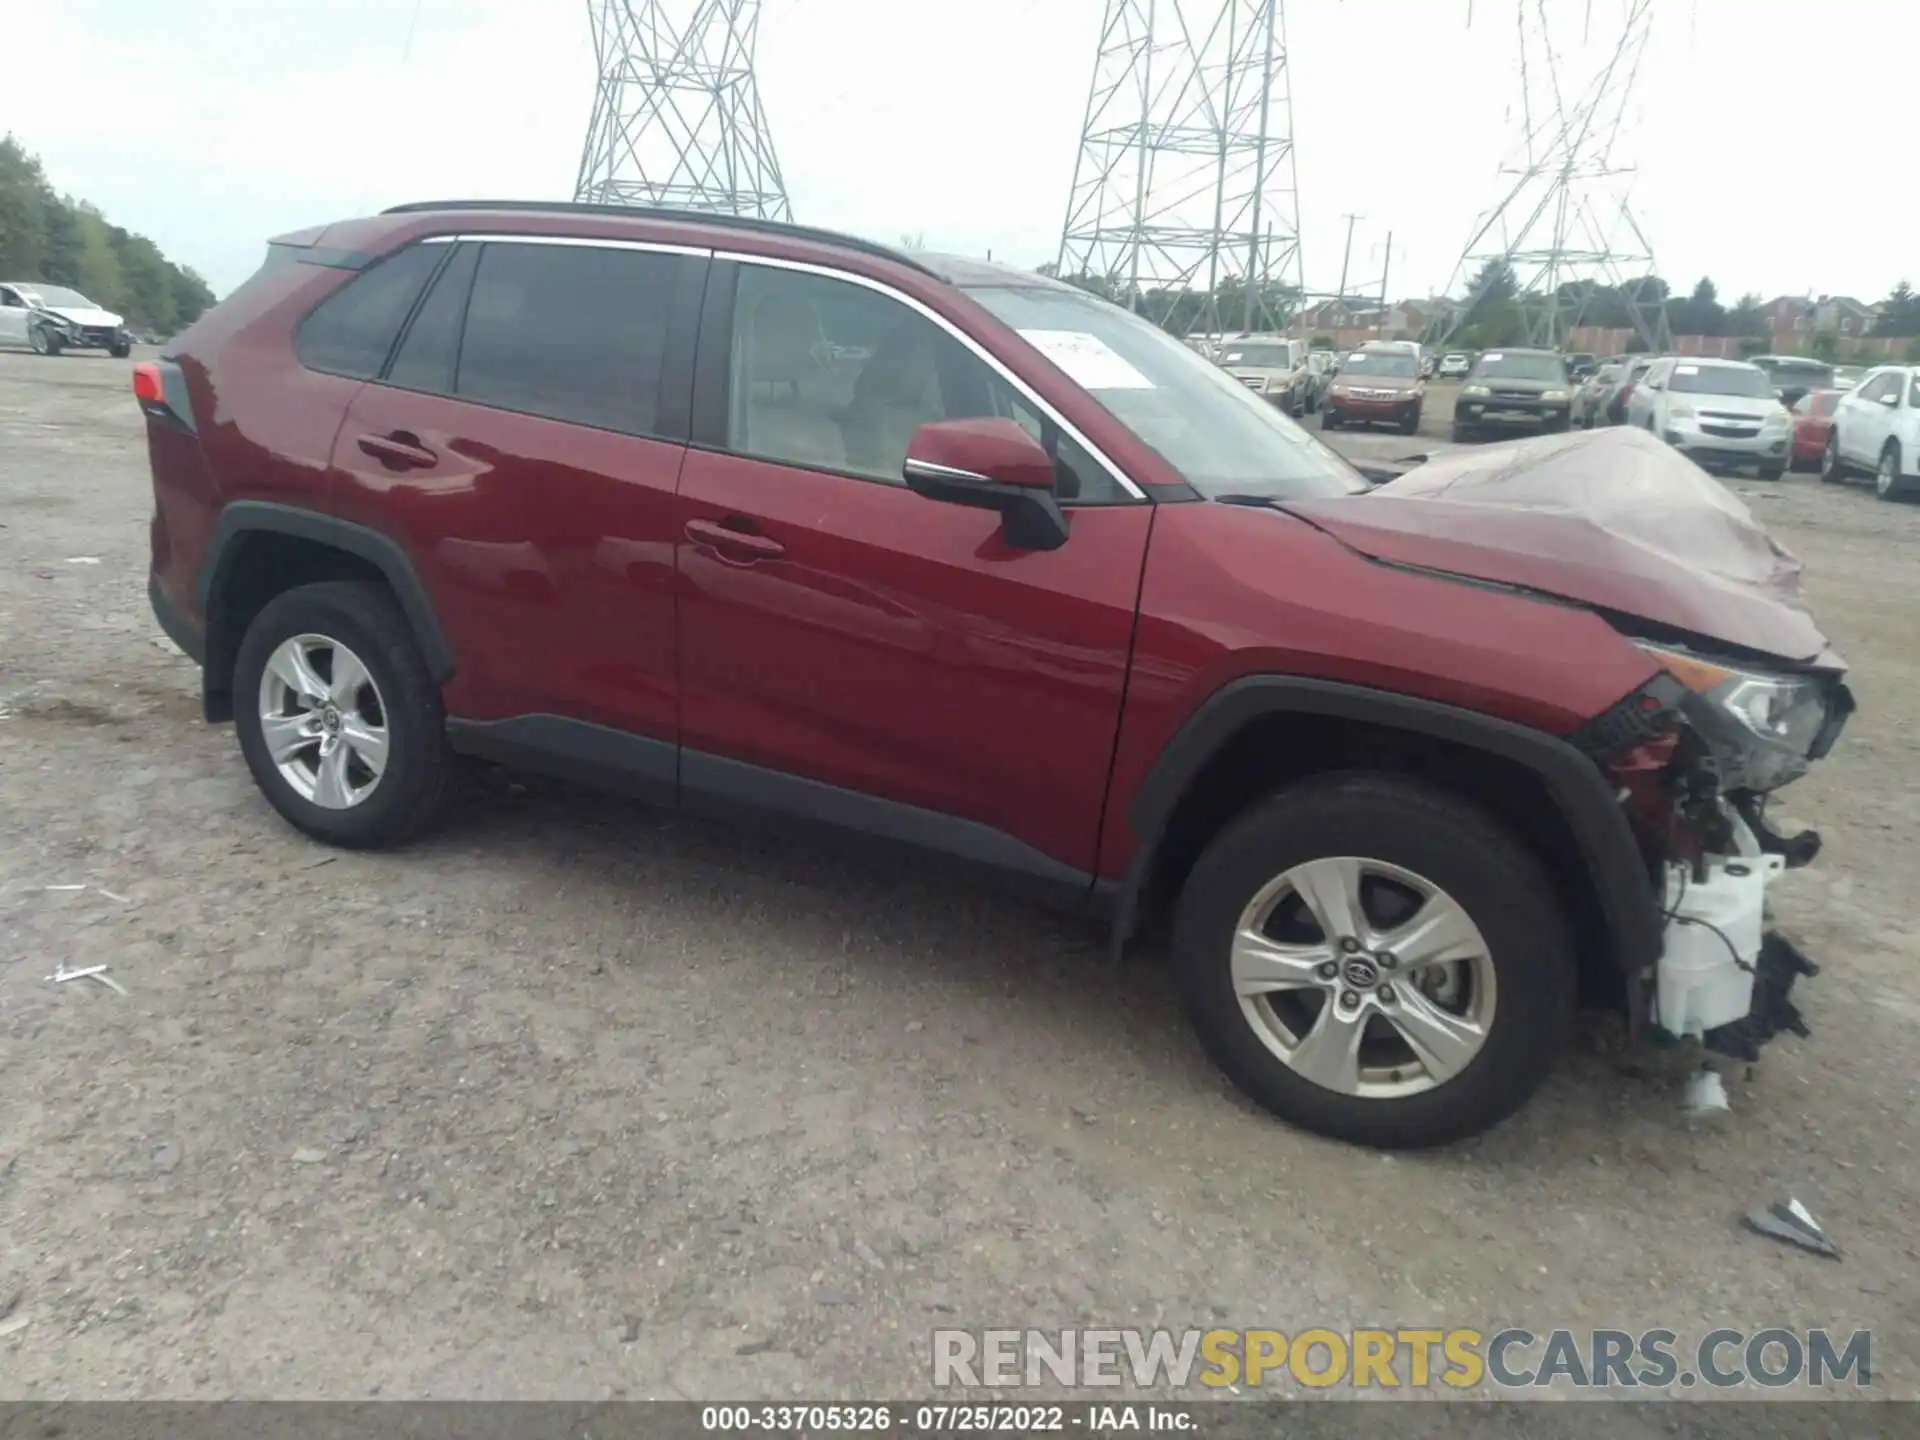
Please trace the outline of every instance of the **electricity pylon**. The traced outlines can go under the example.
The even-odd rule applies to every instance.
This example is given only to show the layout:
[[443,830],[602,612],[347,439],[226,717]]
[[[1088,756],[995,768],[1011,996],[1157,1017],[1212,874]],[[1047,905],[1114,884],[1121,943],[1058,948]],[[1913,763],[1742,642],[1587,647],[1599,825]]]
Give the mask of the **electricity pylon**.
[[[1491,274],[1488,262],[1499,262],[1511,278],[1528,345],[1559,349],[1583,322],[1597,287],[1609,287],[1624,301],[1629,321],[1649,350],[1665,350],[1672,344],[1663,297],[1639,294],[1636,283],[1652,273],[1653,255],[1628,201],[1635,170],[1615,158],[1633,85],[1651,33],[1652,0],[1620,0],[1622,21],[1616,45],[1577,90],[1555,48],[1547,0],[1518,0],[1524,135],[1502,170],[1502,189],[1493,206],[1479,218],[1446,290]],[[1441,345],[1464,324],[1482,295],[1470,295],[1438,337]]]
[[599,82],[575,186],[575,199],[606,204],[676,207],[785,220],[791,213],[756,81],[754,63],[760,0],[691,0],[691,7],[666,0],[588,0]]
[[1282,0],[1108,0],[1058,261],[1061,276],[1089,284],[1179,330],[1266,329],[1284,325],[1300,291],[1300,257],[1288,66]]

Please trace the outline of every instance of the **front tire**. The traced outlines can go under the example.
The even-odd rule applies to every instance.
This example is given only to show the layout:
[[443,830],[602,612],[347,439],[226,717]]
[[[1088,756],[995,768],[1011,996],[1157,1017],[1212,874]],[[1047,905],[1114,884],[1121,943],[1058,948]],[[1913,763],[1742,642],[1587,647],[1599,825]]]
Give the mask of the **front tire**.
[[1417,409],[1401,421],[1398,427],[1400,433],[1407,435],[1413,435],[1418,433],[1421,421],[1421,412]]
[[1321,427],[1323,431],[1339,429],[1343,422],[1340,412],[1331,408],[1322,410]]
[[1758,477],[1761,481],[1772,482],[1780,481],[1784,475],[1785,467],[1781,465],[1774,464],[1758,466]]
[[1909,493],[1910,482],[1901,475],[1902,458],[1897,441],[1889,440],[1883,448],[1876,470],[1875,483],[1876,492],[1882,500],[1897,501],[1905,499]]
[[1451,438],[1454,443],[1468,443],[1478,438],[1478,433],[1476,428],[1457,420],[1452,424]]
[[1274,1115],[1315,1133],[1383,1149],[1443,1145],[1481,1132],[1516,1111],[1540,1085],[1572,1032],[1577,986],[1572,936],[1548,878],[1529,850],[1479,808],[1436,788],[1396,777],[1348,773],[1306,782],[1252,807],[1213,839],[1188,876],[1176,912],[1174,950],[1189,1014],[1207,1051],[1239,1088]]
[[124,359],[130,357],[131,345],[126,343],[109,345],[109,352],[112,357],[118,359]]
[[29,330],[29,344],[34,353],[47,357],[58,357],[62,352],[64,345],[62,337],[44,325],[36,325]]
[[1821,466],[1820,478],[1824,483],[1835,484],[1842,483],[1847,479],[1848,467],[1840,452],[1837,426],[1830,430]]
[[272,599],[249,626],[239,648],[233,678],[234,714],[242,752],[259,788],[285,820],[316,839],[348,849],[395,847],[420,833],[437,818],[452,790],[456,767],[446,736],[441,698],[400,609],[384,586],[360,582],[329,582],[298,587]]

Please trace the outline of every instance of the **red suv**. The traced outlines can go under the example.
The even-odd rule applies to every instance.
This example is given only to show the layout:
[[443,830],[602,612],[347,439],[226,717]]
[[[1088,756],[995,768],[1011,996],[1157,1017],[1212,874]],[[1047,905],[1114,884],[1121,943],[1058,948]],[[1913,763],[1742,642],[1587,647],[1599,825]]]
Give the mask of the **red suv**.
[[562,205],[461,202],[412,206],[277,239],[259,273],[135,374],[155,481],[150,598],[164,629],[202,665],[207,720],[232,720],[258,786],[293,826],[339,846],[392,846],[435,817],[466,755],[637,791],[678,804],[768,811],[960,857],[1111,922],[1114,951],[1163,905],[1188,1007],[1211,1054],[1255,1099],[1303,1127],[1375,1145],[1429,1145],[1475,1132],[1517,1108],[1549,1070],[1581,997],[1624,1007],[1641,1034],[1692,1035],[1735,1055],[1791,1024],[1798,953],[1761,929],[1765,877],[1813,848],[1767,828],[1761,802],[1831,745],[1852,702],[1785,564],[1735,501],[1648,436],[1619,431],[1451,456],[1382,488],[1183,344],[1111,303],[1040,276],[743,219]]

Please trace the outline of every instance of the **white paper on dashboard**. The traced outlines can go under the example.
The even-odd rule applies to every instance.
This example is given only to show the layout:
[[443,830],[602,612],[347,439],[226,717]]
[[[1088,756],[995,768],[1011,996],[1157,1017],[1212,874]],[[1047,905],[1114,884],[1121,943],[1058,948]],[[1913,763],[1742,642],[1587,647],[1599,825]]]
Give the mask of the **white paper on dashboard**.
[[1153,382],[1097,336],[1083,332],[1046,329],[1029,329],[1018,332],[1078,384],[1089,390],[1155,389]]

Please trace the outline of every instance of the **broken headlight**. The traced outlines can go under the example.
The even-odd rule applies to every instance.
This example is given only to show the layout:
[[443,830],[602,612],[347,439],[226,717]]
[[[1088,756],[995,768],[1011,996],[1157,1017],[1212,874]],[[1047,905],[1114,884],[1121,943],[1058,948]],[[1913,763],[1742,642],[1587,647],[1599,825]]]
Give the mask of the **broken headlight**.
[[1835,728],[1845,713],[1838,700],[1845,690],[1827,675],[1749,670],[1706,659],[1684,650],[1636,641],[1692,693],[1683,709],[1687,720],[1714,759],[1723,792],[1768,793],[1799,777],[1831,745]]

